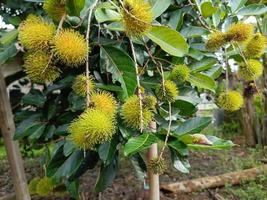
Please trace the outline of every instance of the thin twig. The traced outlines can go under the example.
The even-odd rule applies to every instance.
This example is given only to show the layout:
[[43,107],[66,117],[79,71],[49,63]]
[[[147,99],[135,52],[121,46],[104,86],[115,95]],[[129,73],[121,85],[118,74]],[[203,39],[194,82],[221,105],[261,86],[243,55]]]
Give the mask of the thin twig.
[[138,68],[137,60],[135,51],[133,43],[131,39],[129,38],[131,48],[133,56],[136,73],[136,76],[138,91],[137,90],[139,101],[140,117],[140,131],[142,134],[143,130],[143,101],[142,103],[143,99],[141,88],[140,79]]
[[91,27],[91,23],[92,15],[93,11],[96,6],[98,2],[98,0],[96,0],[92,6],[90,7],[88,16],[88,20],[86,36],[86,40],[88,52],[86,58],[86,104],[88,108],[90,105],[90,75],[89,66],[90,68],[89,63],[89,48],[90,48],[89,44],[89,40]]
[[167,133],[164,144],[160,152],[159,159],[157,160],[161,160],[165,149],[167,145],[168,140],[170,135],[171,130],[172,118],[172,113],[171,102],[168,102],[169,108],[169,121]]

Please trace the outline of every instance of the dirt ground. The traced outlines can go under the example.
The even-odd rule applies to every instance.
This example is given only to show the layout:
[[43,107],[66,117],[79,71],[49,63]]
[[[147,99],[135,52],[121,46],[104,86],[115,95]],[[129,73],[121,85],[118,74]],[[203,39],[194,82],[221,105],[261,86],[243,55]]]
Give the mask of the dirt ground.
[[[192,152],[190,157],[191,171],[189,174],[183,174],[177,171],[170,166],[169,171],[160,177],[162,183],[169,183],[179,181],[220,174],[233,171],[249,168],[254,166],[260,164],[260,160],[265,158],[266,152],[262,150],[253,150],[244,148],[240,146],[238,146],[230,150],[222,151]],[[103,200],[143,200],[147,199],[148,191],[143,189],[143,184],[137,180],[134,170],[130,163],[126,160],[122,160],[120,166],[119,174],[118,174],[114,183],[98,196],[96,196],[91,192],[97,177],[98,169],[95,169],[87,172],[82,178],[81,190],[85,199],[92,200],[100,199]],[[220,199],[235,200],[251,200],[254,198],[244,197],[236,197],[234,192],[229,192],[229,187],[230,187],[230,191],[236,187],[228,186],[228,189],[224,188],[200,191],[195,193],[174,195],[176,194],[167,194],[161,193],[162,200],[216,200]],[[13,192],[12,182],[10,178],[10,173],[7,161],[4,159],[0,161],[0,197]],[[25,165],[28,181],[34,177],[39,175],[40,169],[38,162],[36,159],[25,159]],[[57,198],[50,197],[41,199],[62,199],[66,200],[70,199],[69,197]],[[33,199],[39,200],[41,198],[35,197]],[[257,199],[260,200],[266,200],[264,199]]]

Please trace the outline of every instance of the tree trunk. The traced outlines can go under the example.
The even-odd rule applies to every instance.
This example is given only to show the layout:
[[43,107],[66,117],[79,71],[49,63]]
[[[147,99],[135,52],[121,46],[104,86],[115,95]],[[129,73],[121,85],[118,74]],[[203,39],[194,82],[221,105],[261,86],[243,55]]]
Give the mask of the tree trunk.
[[11,108],[6,87],[5,81],[0,68],[0,128],[3,138],[6,149],[8,159],[11,171],[11,174],[13,181],[17,200],[29,200],[31,199],[28,191],[27,182],[24,169],[21,155],[19,150],[19,146],[18,142],[14,141],[13,140],[13,135],[15,131],[15,127]]
[[179,193],[188,193],[210,188],[215,188],[224,186],[227,184],[236,185],[245,181],[252,180],[256,178],[258,176],[267,172],[267,165],[263,165],[263,166],[253,168],[245,170],[234,172],[224,174],[216,176],[205,177],[191,180],[174,183],[168,184],[162,184],[161,186],[161,190],[166,192]]
[[[160,196],[159,179],[159,175],[154,173],[150,171],[148,171],[149,190],[149,200],[160,200]],[[148,152],[148,153],[147,157],[148,161],[155,157],[158,157],[158,148],[156,143],[154,144],[152,144]],[[150,129],[153,131],[151,132],[156,132],[156,124],[155,122],[151,122],[150,125]]]
[[264,104],[264,111],[263,126],[261,135],[262,137],[262,142],[263,146],[266,146],[267,144],[267,55],[266,53],[263,57],[264,70],[263,79],[263,88]]

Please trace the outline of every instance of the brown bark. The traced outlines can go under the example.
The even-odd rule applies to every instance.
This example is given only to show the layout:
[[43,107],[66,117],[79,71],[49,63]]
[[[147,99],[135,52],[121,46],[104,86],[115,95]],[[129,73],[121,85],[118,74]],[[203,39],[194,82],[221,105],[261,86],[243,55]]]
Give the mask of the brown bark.
[[267,172],[267,165],[263,165],[263,166],[253,168],[245,170],[234,172],[224,174],[216,176],[205,177],[192,180],[185,181],[168,184],[162,184],[161,186],[161,190],[165,192],[176,193],[188,193],[210,188],[215,188],[224,186],[227,184],[236,185],[242,182],[255,179],[258,176]]
[[5,81],[0,68],[0,127],[1,133],[3,137],[5,148],[6,146],[7,155],[10,167],[16,195],[16,199],[19,200],[29,200],[31,199],[28,191],[27,182],[24,169],[23,166],[22,158],[19,150],[19,146],[18,142],[14,141],[13,140],[13,135],[15,131],[15,127],[10,103],[8,97],[8,95],[6,87]]

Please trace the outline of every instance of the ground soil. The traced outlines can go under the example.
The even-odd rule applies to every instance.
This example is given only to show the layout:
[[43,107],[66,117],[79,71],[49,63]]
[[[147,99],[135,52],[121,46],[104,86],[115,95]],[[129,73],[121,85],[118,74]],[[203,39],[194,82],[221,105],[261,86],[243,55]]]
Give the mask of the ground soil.
[[[173,169],[170,170],[160,177],[162,183],[169,183],[179,181],[220,174],[237,170],[239,161],[235,162],[236,158],[245,160],[249,157],[250,153],[248,149],[238,146],[230,150],[221,151],[191,152],[190,160],[191,168],[191,172],[188,174],[183,174]],[[99,199],[104,200],[143,200],[147,199],[148,192],[143,189],[143,184],[137,180],[134,170],[126,159],[121,161],[119,173],[114,183],[98,196],[97,196],[92,193],[92,189],[96,180],[98,171],[97,169],[89,171],[83,176],[81,181],[82,183],[81,188],[84,199],[93,200]],[[177,195],[173,194],[167,194],[161,193],[162,200],[206,200],[221,199],[218,197],[223,197],[230,200],[235,200],[235,197],[231,198],[224,196],[224,188],[220,189],[215,189],[202,191],[194,193]],[[0,161],[0,197],[13,192],[12,182],[10,178],[10,173],[7,161],[4,159]],[[28,180],[40,175],[40,168],[37,157],[33,159],[25,158],[25,166]],[[66,200],[71,199],[68,197],[60,198],[50,197],[45,198],[33,197],[34,200],[47,199],[53,199]],[[247,166],[240,161],[242,169],[252,167],[248,162]]]

